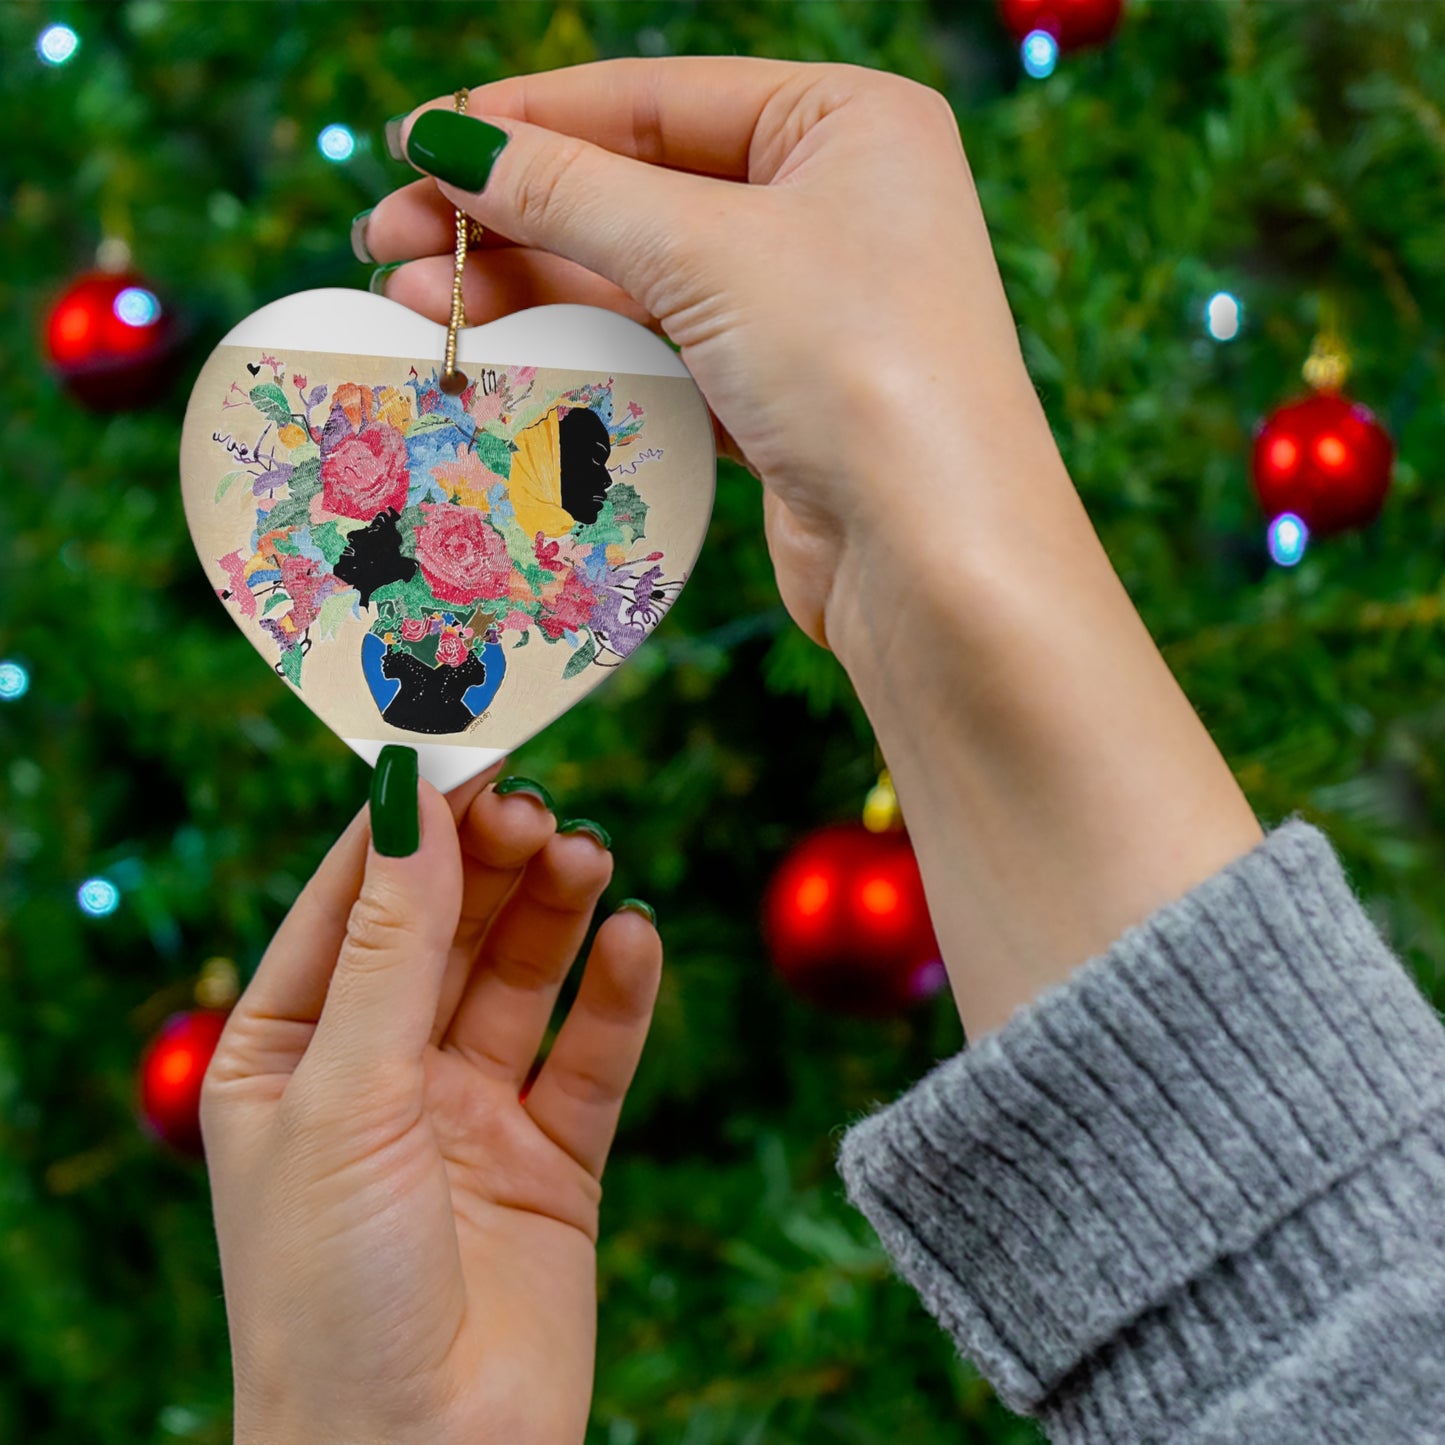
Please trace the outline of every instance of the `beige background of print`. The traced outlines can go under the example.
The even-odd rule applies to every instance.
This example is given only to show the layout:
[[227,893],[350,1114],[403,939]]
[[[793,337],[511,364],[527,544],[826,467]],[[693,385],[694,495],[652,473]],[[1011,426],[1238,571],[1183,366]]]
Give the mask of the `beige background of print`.
[[[361,672],[360,647],[374,614],[363,609],[363,619],[348,618],[328,642],[315,642],[304,659],[298,695],[342,738],[510,750],[532,736],[612,674],[614,668],[592,665],[565,681],[561,671],[574,649],[565,639],[549,644],[534,625],[527,645],[516,650],[517,632],[504,633],[507,672],[486,713],[461,733],[436,735],[394,729],[383,720]],[[662,550],[663,581],[687,580],[705,537],[715,493],[715,459],[711,421],[699,390],[691,379],[613,373],[614,418],[635,400],[644,411],[641,433],[609,458],[612,475],[633,485],[648,505],[645,537],[628,550],[631,557]],[[219,504],[214,499],[219,482],[237,467],[215,433],[253,446],[266,422],[249,404],[222,409],[233,380],[244,390],[272,376],[269,366],[253,379],[245,367],[260,360],[260,348],[220,346],[201,370],[186,413],[180,455],[183,500],[191,535],[211,586],[223,590],[230,582],[218,559],[237,549],[249,557],[256,502],[246,481],[238,480]],[[290,351],[274,354],[285,366],[283,386],[292,395],[291,375],[304,375],[310,388],[325,382],[332,395],[347,380],[370,386],[405,386],[413,369],[425,377],[439,366],[439,358],[391,358]],[[274,670],[278,646],[256,618],[245,618],[233,601],[221,603],[263,657],[270,676],[290,687]],[[602,372],[540,369],[535,385],[553,393],[608,379]],[[644,451],[661,448],[663,456],[641,462],[632,476],[616,470]],[[312,415],[319,424],[330,411],[330,396]],[[474,377],[484,364],[467,361],[464,368]]]

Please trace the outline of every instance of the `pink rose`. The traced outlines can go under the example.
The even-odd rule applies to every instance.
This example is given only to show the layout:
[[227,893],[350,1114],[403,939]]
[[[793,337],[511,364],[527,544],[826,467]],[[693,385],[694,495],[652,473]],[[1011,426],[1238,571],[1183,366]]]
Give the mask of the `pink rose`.
[[416,530],[416,558],[435,599],[458,604],[507,596],[512,564],[502,537],[476,509],[455,504],[422,504],[425,521]]
[[410,482],[405,441],[399,432],[390,427],[376,426],[355,435],[345,435],[323,456],[321,464],[324,504],[332,514],[370,521],[382,512],[405,507]]
[[468,652],[466,645],[456,633],[448,632],[443,635],[438,644],[437,653],[438,663],[449,666],[460,666],[467,660]]
[[427,635],[429,629],[428,622],[423,619],[404,618],[401,622],[401,634],[404,640],[411,642],[419,641]]
[[546,610],[539,620],[539,626],[546,636],[555,640],[560,638],[566,630],[577,630],[584,624],[590,622],[593,609],[596,603],[596,595],[581,571],[575,570],[568,574],[560,592],[546,600]]

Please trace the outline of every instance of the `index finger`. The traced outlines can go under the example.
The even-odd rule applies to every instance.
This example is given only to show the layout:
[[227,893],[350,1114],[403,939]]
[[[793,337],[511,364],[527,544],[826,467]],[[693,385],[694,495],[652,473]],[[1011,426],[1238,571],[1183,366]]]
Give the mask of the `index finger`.
[[[471,89],[469,107],[472,114],[514,118],[590,142],[614,153],[671,168],[724,179],[765,181],[771,176],[758,173],[759,158],[753,154],[755,139],[769,130],[762,124],[771,102],[782,101],[778,122],[787,115],[790,92],[815,82],[820,66],[773,59],[733,55],[611,59],[502,79]],[[420,108],[451,107],[449,97]],[[774,170],[784,157],[771,158]]]

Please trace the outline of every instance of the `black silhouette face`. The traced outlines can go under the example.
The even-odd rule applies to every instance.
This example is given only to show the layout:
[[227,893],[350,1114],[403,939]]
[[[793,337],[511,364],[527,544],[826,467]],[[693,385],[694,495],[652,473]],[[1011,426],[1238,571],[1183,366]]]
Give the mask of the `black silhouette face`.
[[610,453],[610,440],[606,425],[594,410],[574,407],[559,421],[559,437],[561,480],[561,504],[578,522],[589,523],[596,521],[612,478],[606,466]]
[[344,550],[333,568],[335,576],[359,589],[361,607],[366,607],[373,592],[391,582],[411,580],[418,568],[417,561],[400,554],[399,512],[392,509],[377,515],[371,523],[350,533]]
[[402,684],[382,716],[393,727],[424,734],[441,735],[462,731],[475,720],[474,715],[464,704],[463,697],[470,688],[485,683],[488,668],[475,651],[470,652],[462,665],[430,667],[408,653],[388,651],[381,663],[381,674]]

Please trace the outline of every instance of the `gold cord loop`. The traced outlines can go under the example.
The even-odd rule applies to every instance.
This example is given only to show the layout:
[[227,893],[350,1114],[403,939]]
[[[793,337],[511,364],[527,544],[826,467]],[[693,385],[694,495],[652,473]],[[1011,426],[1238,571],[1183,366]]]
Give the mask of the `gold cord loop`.
[[[463,277],[469,241],[480,244],[483,233],[481,225],[458,209],[455,213],[455,256],[451,313],[446,339],[444,372],[440,380],[441,391],[449,395],[458,395],[468,386],[468,377],[456,369],[457,331],[466,325],[463,295]],[[469,91],[463,87],[454,93],[454,106],[458,113],[465,114],[469,103]]]

